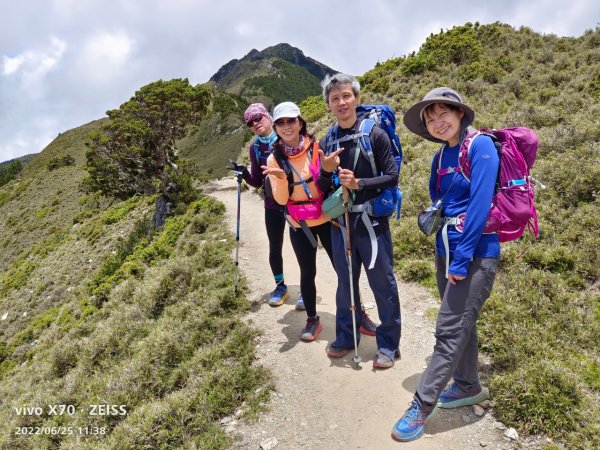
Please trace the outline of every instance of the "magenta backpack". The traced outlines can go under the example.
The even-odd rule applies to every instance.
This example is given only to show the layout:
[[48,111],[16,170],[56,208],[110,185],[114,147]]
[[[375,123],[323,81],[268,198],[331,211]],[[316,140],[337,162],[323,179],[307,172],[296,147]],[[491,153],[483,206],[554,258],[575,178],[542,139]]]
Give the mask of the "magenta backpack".
[[[524,127],[517,127],[494,130],[483,129],[467,135],[462,144],[459,153],[459,164],[461,173],[470,181],[470,167],[469,152],[472,141],[479,135],[486,135],[492,138],[498,150],[500,165],[496,186],[496,192],[492,201],[492,207],[487,219],[484,233],[497,233],[501,242],[506,242],[519,238],[527,227],[533,236],[538,237],[538,223],[534,200],[535,192],[530,175],[530,170],[534,163],[539,145],[538,139],[534,131]],[[465,214],[459,216],[461,223],[456,228],[461,232]]]

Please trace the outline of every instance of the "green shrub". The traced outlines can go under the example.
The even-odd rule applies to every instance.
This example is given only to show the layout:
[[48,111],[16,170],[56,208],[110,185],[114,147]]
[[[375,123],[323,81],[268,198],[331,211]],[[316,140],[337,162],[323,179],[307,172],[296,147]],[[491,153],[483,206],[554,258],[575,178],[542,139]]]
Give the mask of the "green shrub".
[[50,159],[47,164],[47,170],[52,171],[58,169],[62,167],[71,166],[75,165],[75,160],[72,156],[67,154],[68,155],[57,156]]
[[435,279],[435,269],[432,261],[410,260],[402,260],[400,264],[400,273],[403,279],[410,282],[421,282],[423,283],[427,280],[431,281]]
[[508,423],[514,424],[518,423],[521,431],[529,433],[548,433],[554,437],[558,437],[577,428],[581,419],[581,408],[582,398],[571,374],[553,362],[541,360],[534,363],[527,361],[525,366],[507,374],[494,376],[490,381],[490,386],[495,402],[495,406],[499,420]]
[[327,114],[328,110],[326,104],[321,96],[312,96],[305,99],[299,106],[302,113],[302,117],[309,122],[316,122]]
[[[22,163],[18,160],[14,160],[7,163],[0,164],[0,186],[3,186],[8,183],[12,180],[16,178],[21,171],[23,167]],[[0,205],[3,203],[0,199]]]

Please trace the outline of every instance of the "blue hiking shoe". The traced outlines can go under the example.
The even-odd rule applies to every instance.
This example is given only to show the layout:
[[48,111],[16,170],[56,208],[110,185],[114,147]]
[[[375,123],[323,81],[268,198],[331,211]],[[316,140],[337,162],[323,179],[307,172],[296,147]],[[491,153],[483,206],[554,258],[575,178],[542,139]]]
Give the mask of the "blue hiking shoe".
[[420,407],[414,399],[405,413],[394,425],[392,429],[391,436],[395,441],[406,442],[418,439],[423,435],[425,423],[433,416],[436,410],[435,407],[429,415],[422,412]]
[[489,398],[489,389],[480,386],[478,391],[474,391],[469,393],[462,391],[453,381],[440,395],[437,405],[441,408],[451,409],[452,408],[457,408],[463,406],[475,405]]
[[301,291],[298,296],[296,306],[295,304],[295,309],[298,310],[302,311],[306,309],[304,303]]
[[286,284],[277,285],[277,286],[271,294],[268,300],[269,306],[278,306],[282,305],[289,296]]

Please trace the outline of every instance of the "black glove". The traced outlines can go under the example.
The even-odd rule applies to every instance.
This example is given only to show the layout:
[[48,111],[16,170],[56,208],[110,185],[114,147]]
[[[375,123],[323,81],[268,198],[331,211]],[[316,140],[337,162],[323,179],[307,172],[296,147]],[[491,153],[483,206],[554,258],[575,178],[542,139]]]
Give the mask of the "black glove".
[[249,173],[247,167],[244,165],[238,164],[237,162],[230,160],[228,166],[227,164],[226,168],[233,171],[237,174],[241,174],[243,176],[247,175]]

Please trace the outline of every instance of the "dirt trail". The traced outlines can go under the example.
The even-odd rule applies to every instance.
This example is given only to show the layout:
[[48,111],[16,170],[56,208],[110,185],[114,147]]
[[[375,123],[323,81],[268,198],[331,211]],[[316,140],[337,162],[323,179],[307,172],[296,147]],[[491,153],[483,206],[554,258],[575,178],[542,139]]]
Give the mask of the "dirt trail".
[[[278,448],[284,449],[509,449],[517,445],[503,436],[504,431],[489,409],[483,417],[477,417],[469,407],[439,412],[426,427],[424,438],[408,443],[395,443],[390,436],[391,427],[411,401],[417,380],[425,367],[434,345],[434,323],[425,316],[427,310],[436,306],[436,300],[421,286],[399,283],[402,318],[401,358],[391,370],[374,371],[371,364],[377,350],[374,338],[364,335],[358,351],[363,361],[358,371],[352,365],[352,353],[339,360],[330,360],[324,351],[335,335],[335,299],[336,275],[323,249],[318,251],[317,307],[324,329],[316,342],[306,343],[298,338],[306,319],[305,312],[293,309],[299,288],[299,270],[287,235],[284,244],[284,269],[286,281],[290,289],[290,298],[284,305],[274,308],[265,303],[268,293],[274,286],[268,263],[268,243],[264,226],[262,202],[254,192],[242,192],[239,262],[241,271],[248,280],[250,288],[249,299],[258,303],[248,317],[263,333],[257,347],[258,362],[273,372],[276,384],[269,410],[256,422],[235,421],[228,429],[237,437],[234,449]],[[236,183],[232,177],[205,185],[204,190],[225,203],[229,227],[235,234],[237,198]],[[364,274],[361,278],[361,294],[370,315],[378,321],[375,304]]]

